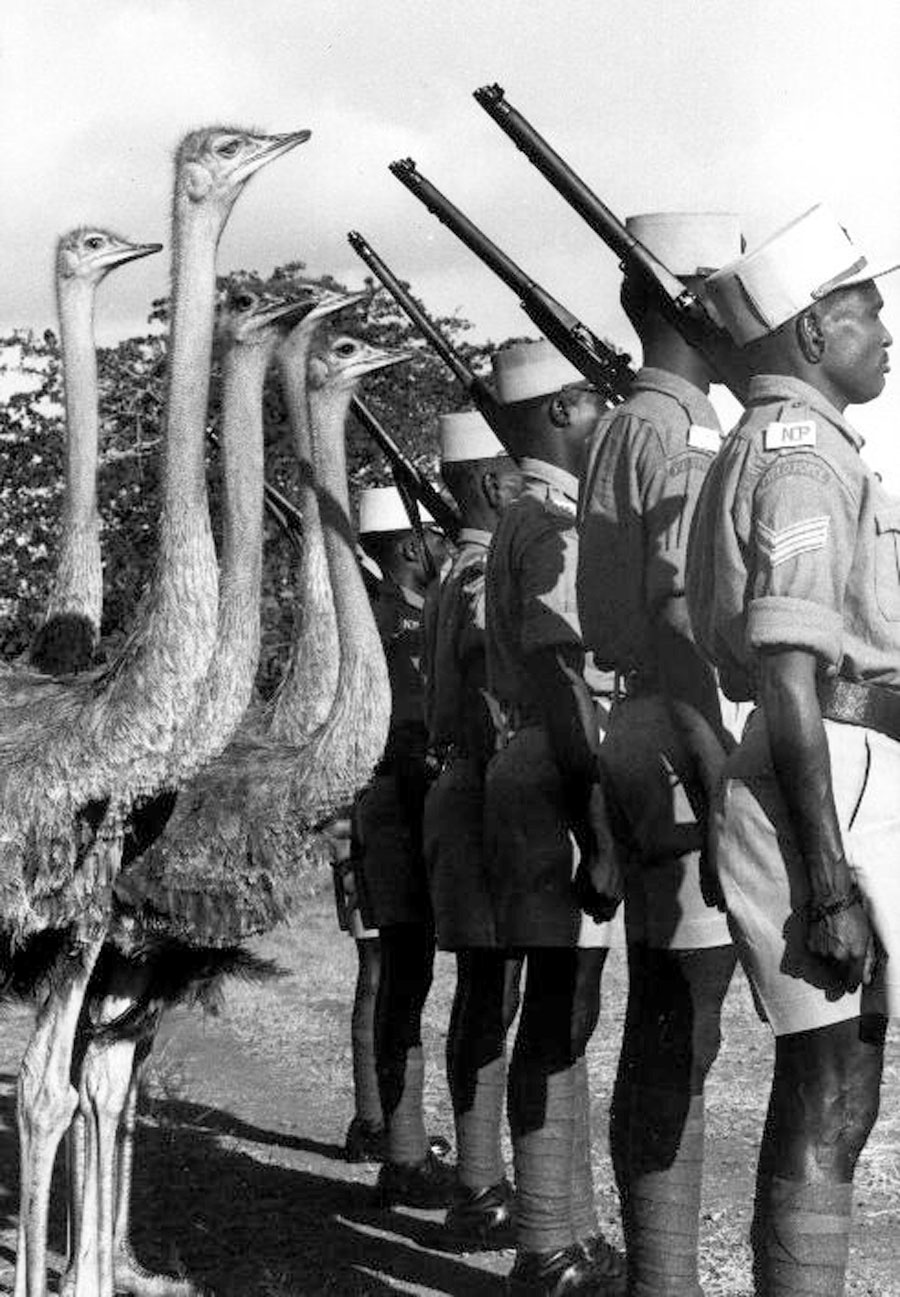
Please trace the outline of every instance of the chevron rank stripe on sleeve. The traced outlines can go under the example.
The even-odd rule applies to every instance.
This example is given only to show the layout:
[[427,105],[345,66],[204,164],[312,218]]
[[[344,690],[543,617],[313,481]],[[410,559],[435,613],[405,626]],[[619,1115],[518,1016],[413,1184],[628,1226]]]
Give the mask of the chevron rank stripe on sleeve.
[[761,522],[757,526],[760,550],[768,559],[771,566],[775,567],[804,553],[816,551],[824,548],[827,542],[830,518],[825,515],[802,520],[783,529],[774,529]]

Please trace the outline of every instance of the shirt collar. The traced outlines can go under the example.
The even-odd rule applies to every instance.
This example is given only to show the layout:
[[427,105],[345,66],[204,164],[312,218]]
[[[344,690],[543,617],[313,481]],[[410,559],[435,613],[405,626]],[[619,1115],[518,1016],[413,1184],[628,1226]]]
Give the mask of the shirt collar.
[[577,502],[579,485],[576,476],[556,466],[539,459],[524,456],[520,463],[521,472],[527,477],[535,478],[549,486],[560,491],[573,502]]
[[748,405],[761,404],[779,400],[799,403],[829,422],[848,439],[858,452],[864,444],[864,440],[825,396],[812,386],[799,378],[787,375],[762,374],[751,378],[748,390]]
[[458,535],[458,543],[460,546],[464,544],[473,544],[488,548],[491,541],[491,533],[486,531],[475,528],[462,527]]
[[717,415],[706,393],[690,381],[681,376],[657,367],[645,366],[640,369],[631,386],[631,391],[656,391],[673,398],[684,408],[692,424],[721,431],[721,426]]
[[383,579],[383,587],[387,595],[397,598],[413,609],[420,610],[424,607],[424,597],[417,592],[400,584],[390,577]]

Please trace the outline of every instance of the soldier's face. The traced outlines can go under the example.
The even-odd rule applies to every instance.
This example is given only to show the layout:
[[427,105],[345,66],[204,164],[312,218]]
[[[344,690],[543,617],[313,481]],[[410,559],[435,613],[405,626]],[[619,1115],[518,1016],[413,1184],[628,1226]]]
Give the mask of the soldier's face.
[[585,381],[585,383],[571,385],[563,389],[562,394],[566,404],[568,419],[568,434],[577,440],[588,436],[593,432],[598,420],[605,409],[605,404],[600,394],[595,388]]
[[821,365],[831,384],[845,397],[848,404],[861,404],[876,398],[883,389],[889,367],[887,349],[893,344],[891,335],[879,316],[884,303],[875,283],[870,282],[835,293],[833,302],[826,302],[820,321],[824,343]]

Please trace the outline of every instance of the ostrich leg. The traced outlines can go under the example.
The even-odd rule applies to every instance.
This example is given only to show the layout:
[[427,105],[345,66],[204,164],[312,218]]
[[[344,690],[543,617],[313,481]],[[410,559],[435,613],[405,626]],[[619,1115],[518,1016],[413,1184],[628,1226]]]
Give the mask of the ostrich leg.
[[18,1081],[17,1117],[19,1134],[21,1177],[15,1297],[46,1297],[46,1260],[48,1215],[51,1178],[58,1145],[68,1127],[77,1104],[77,1095],[71,1084],[70,1075],[75,1033],[90,976],[104,941],[100,935],[82,948],[76,970],[67,965],[67,984],[53,990],[42,1009],[22,1061]]

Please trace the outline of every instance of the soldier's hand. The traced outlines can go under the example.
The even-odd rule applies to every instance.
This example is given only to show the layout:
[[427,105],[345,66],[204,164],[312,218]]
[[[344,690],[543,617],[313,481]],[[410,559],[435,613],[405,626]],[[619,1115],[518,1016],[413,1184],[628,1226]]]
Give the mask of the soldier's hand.
[[[811,908],[807,937],[807,946],[810,951],[835,966],[846,989],[851,992],[872,981],[876,964],[876,949],[874,933],[858,889],[853,886],[839,910],[830,907]],[[829,908],[834,912],[825,912]]]
[[580,855],[573,883],[577,900],[582,910],[597,922],[605,922],[613,917],[624,895],[624,880],[620,848],[612,831],[603,792],[598,783],[592,787],[584,813],[573,827]]
[[718,835],[715,814],[708,812],[703,844],[700,855],[699,866],[699,877],[701,893],[706,904],[712,908],[725,912],[726,904],[719,877],[718,864]]

